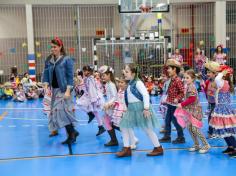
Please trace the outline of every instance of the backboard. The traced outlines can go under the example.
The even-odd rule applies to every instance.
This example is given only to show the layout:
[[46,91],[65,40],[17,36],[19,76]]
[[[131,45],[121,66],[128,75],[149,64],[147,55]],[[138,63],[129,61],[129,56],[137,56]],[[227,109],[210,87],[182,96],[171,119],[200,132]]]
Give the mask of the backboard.
[[169,0],[119,0],[119,12],[122,13],[159,13],[169,12]]

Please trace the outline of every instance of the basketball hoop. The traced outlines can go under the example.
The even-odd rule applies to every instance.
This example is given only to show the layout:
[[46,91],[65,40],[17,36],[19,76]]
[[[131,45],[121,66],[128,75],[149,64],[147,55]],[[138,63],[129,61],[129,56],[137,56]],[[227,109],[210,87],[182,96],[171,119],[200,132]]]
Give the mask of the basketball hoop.
[[141,5],[139,9],[140,9],[142,13],[147,13],[151,12],[151,11],[153,7],[143,4],[144,5]]

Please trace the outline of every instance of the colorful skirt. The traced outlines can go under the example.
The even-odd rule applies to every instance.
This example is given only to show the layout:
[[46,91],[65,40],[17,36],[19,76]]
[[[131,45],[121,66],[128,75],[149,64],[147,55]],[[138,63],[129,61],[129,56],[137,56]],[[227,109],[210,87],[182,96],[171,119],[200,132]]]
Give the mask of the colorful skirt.
[[60,92],[62,91],[58,88],[54,89],[52,89],[51,109],[51,112],[48,117],[49,119],[49,125],[48,123],[49,129],[50,131],[54,131],[64,127],[67,125],[71,124],[75,124],[77,121],[75,117],[75,111],[72,99],[72,97],[67,99],[64,99],[64,94],[66,93]]
[[91,104],[87,95],[86,94],[86,93],[81,96],[82,97],[76,98],[76,106],[81,110],[86,112],[90,112],[91,110]]
[[141,128],[155,128],[159,126],[158,123],[157,118],[156,118],[154,113],[152,109],[150,107],[151,116],[147,118],[145,117],[144,117],[143,113],[144,109],[143,102],[136,102],[134,103],[130,103],[128,104],[128,108],[126,112],[124,113],[122,118],[120,122],[120,128],[132,128],[136,127]]
[[123,115],[126,110],[127,109],[125,109],[123,104],[118,102],[115,102],[115,106],[114,107],[111,122],[112,120],[112,122],[115,126],[119,127],[120,122]]
[[183,128],[184,128],[190,125],[190,124],[198,128],[202,128],[203,124],[202,121],[201,121],[198,119],[193,117],[193,115],[191,114],[186,110],[182,108],[176,108],[175,113],[174,111],[174,116],[175,116],[179,125]]
[[211,116],[211,120],[210,120],[209,124],[213,129],[212,136],[217,138],[221,138],[228,137],[236,135],[236,111],[230,104],[226,103],[220,103],[218,104],[217,104]]

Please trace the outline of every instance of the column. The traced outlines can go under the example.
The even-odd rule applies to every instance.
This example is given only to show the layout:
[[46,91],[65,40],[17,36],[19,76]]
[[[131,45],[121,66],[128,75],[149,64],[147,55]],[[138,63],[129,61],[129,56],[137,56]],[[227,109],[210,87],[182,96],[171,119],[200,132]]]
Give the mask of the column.
[[216,1],[215,6],[215,46],[217,46],[218,44],[222,44],[226,49],[226,1]]
[[32,6],[31,4],[30,4],[26,4],[26,18],[27,32],[27,36],[28,52],[28,66],[30,78],[34,81],[36,80],[36,75],[35,64],[34,41],[33,23]]

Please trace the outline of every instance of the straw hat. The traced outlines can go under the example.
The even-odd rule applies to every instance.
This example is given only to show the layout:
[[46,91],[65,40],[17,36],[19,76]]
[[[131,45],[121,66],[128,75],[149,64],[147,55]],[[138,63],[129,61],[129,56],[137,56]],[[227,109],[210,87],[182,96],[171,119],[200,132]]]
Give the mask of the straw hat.
[[12,84],[10,82],[6,82],[4,85],[4,87],[12,87]]
[[205,68],[206,68],[211,71],[213,72],[217,72],[220,71],[220,64],[216,62],[212,61],[209,61],[204,64]]
[[166,65],[168,66],[172,66],[176,67],[181,68],[181,63],[174,59],[168,59]]

